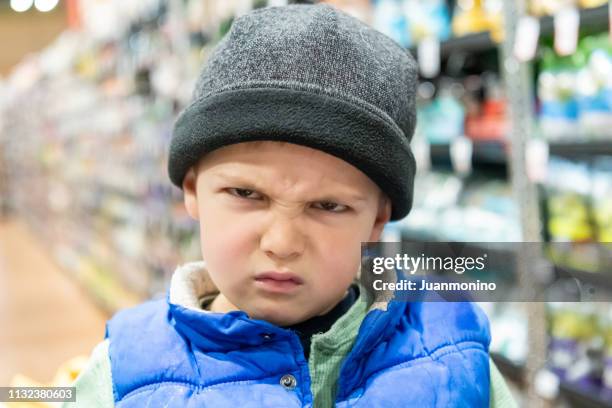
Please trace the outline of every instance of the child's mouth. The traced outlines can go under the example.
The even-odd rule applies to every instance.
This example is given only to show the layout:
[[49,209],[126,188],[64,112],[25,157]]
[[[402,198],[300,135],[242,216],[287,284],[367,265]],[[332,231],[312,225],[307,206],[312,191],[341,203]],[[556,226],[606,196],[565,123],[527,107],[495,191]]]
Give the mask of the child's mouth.
[[303,280],[299,277],[293,274],[288,273],[270,272],[265,272],[256,276],[255,279],[256,285],[260,288],[267,291],[279,293],[285,293],[294,291],[303,284]]

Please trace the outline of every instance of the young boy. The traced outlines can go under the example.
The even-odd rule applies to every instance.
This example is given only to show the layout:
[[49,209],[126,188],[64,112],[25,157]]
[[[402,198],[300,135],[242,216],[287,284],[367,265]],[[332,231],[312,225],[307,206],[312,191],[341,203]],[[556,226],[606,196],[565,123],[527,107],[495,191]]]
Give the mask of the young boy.
[[95,348],[91,363],[76,381],[78,407],[405,407],[464,407],[513,406],[511,397],[488,355],[490,337],[487,318],[471,303],[410,303],[369,298],[356,279],[360,266],[362,241],[378,241],[386,222],[406,217],[412,204],[415,164],[409,145],[415,126],[416,66],[409,53],[381,33],[327,5],[296,5],[257,10],[239,18],[208,60],[196,86],[193,101],[177,119],[169,156],[169,178],[183,189],[186,209],[200,224],[203,261],[180,266],[173,275],[167,298],[120,312],[108,322],[105,341]]

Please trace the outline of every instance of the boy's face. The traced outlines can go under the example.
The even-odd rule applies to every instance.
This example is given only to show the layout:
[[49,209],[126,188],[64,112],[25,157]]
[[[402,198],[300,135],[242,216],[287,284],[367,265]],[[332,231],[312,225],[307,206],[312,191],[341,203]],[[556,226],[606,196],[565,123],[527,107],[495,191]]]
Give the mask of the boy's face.
[[[201,250],[211,278],[221,293],[211,306],[211,310],[221,312],[239,309],[244,311],[252,318],[263,319],[278,325],[290,325],[327,312],[342,299],[360,267],[361,241],[377,241],[391,213],[390,203],[375,184],[361,171],[344,161],[321,151],[294,144],[264,141],[229,145],[207,154],[187,175],[183,183],[185,202],[189,214],[200,222]],[[275,270],[280,276],[261,275]]]

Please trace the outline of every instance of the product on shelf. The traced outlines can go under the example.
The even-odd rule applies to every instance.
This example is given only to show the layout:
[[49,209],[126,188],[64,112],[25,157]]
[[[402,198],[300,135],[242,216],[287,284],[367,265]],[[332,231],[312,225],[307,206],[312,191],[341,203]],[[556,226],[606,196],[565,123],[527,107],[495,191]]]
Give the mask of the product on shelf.
[[[587,191],[583,188],[578,187],[578,191],[550,184],[546,200],[548,209],[548,230],[552,241],[591,242],[594,238],[592,226],[589,220],[589,211],[586,200]],[[573,185],[572,181],[584,182],[589,180],[586,167],[552,159],[549,171],[553,173],[555,179],[562,180],[569,186]]]
[[552,48],[543,49],[542,70],[538,78],[538,96],[541,104],[539,118],[539,123],[543,133],[548,139],[558,139],[578,135],[578,104],[574,96],[576,92],[576,64],[572,61],[576,56],[558,57]]
[[516,205],[511,195],[510,187],[507,182],[476,177],[469,180],[463,180],[454,174],[435,172],[430,172],[420,175],[415,180],[415,191],[419,191],[410,215],[399,222],[406,236],[422,239],[433,239],[441,241],[490,242],[507,242],[520,241],[520,231],[517,225],[518,215]]
[[578,2],[580,7],[585,8],[593,8],[602,6],[610,2],[608,1],[610,0],[579,0]]
[[612,220],[612,165],[608,156],[588,161],[563,159],[552,157],[549,163],[548,178],[543,186],[544,196],[544,205],[546,209],[545,226],[549,240],[555,244],[547,246],[547,257],[562,271],[567,270],[570,276],[576,271],[588,274],[603,281],[609,277],[612,266],[612,248],[610,244],[610,224]]
[[372,25],[378,30],[392,38],[401,45],[405,47],[410,47],[415,45],[425,38],[435,38],[442,42],[450,37],[450,20],[447,6],[445,0],[374,0],[374,7]]
[[485,76],[484,86],[485,88],[485,98],[478,110],[471,110],[466,119],[465,127],[467,136],[476,141],[504,141],[509,131],[509,125],[506,113],[506,103],[502,86],[496,74],[489,74]]
[[607,319],[603,325],[604,335],[604,348],[605,346],[602,379],[602,385],[604,389],[603,393],[607,400],[612,400],[612,307],[610,307],[606,316]]
[[456,4],[456,8],[453,16],[452,27],[454,35],[458,37],[473,33],[486,31],[490,31],[493,39],[499,42],[503,39],[502,16],[502,12],[503,2],[499,0],[458,0]]
[[428,172],[415,177],[415,191],[420,191],[420,194],[415,194],[413,208],[409,216],[399,222],[401,228],[412,236],[420,236],[428,239],[431,238],[443,240],[441,232],[438,228],[440,224],[439,215],[445,211],[454,208],[459,198],[459,195],[463,185],[461,179],[452,173],[432,172]]
[[538,95],[540,103],[539,122],[544,136],[551,140],[573,139],[571,140],[608,139],[612,140],[612,83],[612,47],[607,33],[596,36],[585,37],[581,40],[576,53],[570,56],[558,56],[551,47],[544,47],[540,73],[538,77]]
[[605,158],[601,158],[595,162],[593,169],[592,191],[593,209],[593,216],[596,227],[596,233],[599,242],[612,242],[612,158],[609,157]]
[[497,302],[493,303],[479,303],[479,305],[485,312],[489,318],[492,336],[490,347],[490,353],[501,356],[509,360],[518,366],[524,365],[528,355],[528,343],[527,312],[523,304],[515,303],[504,303]]
[[413,42],[410,32],[407,20],[402,11],[401,3],[397,0],[376,0],[374,6],[373,27],[385,34],[394,40],[399,44],[405,47],[409,47]]
[[585,54],[576,78],[577,88],[576,98],[578,103],[578,111],[580,132],[595,138],[606,138],[612,140],[612,45],[607,34],[584,38],[581,42],[579,52]]
[[451,32],[450,27],[450,18],[448,8],[445,0],[403,0],[403,12],[407,19],[411,30],[411,37],[417,42],[425,38],[432,37],[442,41],[447,40],[450,36]]
[[612,220],[612,168],[610,158],[604,158],[597,159],[592,167],[586,161],[574,161],[553,157],[549,161],[548,177],[544,186],[546,205],[548,213],[547,229],[552,241],[563,242],[611,242],[610,225]]
[[568,7],[593,8],[605,5],[610,0],[529,0],[528,5],[529,13],[536,16],[554,15],[560,11]]
[[455,139],[464,135],[476,142],[504,142],[509,131],[509,125],[506,113],[506,103],[500,81],[495,73],[486,73],[483,80],[475,80],[475,76],[470,76],[463,80],[452,79],[445,77],[439,79],[437,89],[431,82],[424,82],[418,87],[417,112],[418,117],[416,133],[432,144],[449,144]]
[[586,303],[552,303],[548,304],[551,337],[549,347],[549,369],[560,378],[562,382],[571,384],[573,389],[584,394],[597,397],[603,401],[609,400],[610,390],[607,384],[608,332],[611,323],[612,309],[609,303]]
[[547,201],[549,214],[548,228],[553,240],[559,241],[588,242],[594,238],[593,230],[588,218],[589,212],[585,198],[578,193],[572,192],[561,192],[549,196]]
[[531,15],[538,16],[553,15],[564,8],[576,6],[576,0],[530,0],[528,3],[528,8]]
[[434,98],[420,98],[417,114],[418,116],[417,121],[418,133],[423,136],[432,144],[449,144],[454,138],[464,135],[464,128],[465,112],[464,107],[460,99],[462,91],[460,84],[446,81],[441,83],[438,95]]

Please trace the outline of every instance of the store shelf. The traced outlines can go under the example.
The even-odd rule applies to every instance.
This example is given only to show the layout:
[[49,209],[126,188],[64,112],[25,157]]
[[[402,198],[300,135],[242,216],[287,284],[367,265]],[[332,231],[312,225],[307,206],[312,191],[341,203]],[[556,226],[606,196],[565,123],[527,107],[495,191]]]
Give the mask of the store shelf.
[[[499,141],[492,141],[488,142],[477,142],[473,143],[473,148],[472,161],[473,165],[492,165],[505,167],[507,163],[507,158],[504,143]],[[430,147],[430,151],[432,163],[450,162],[450,144],[432,144]]]
[[[453,53],[463,53],[467,54],[480,53],[494,50],[497,46],[489,31],[486,31],[458,37],[454,37],[442,42],[440,46],[441,55],[442,59],[446,59]],[[607,29],[609,23],[608,10],[608,5],[604,5],[596,8],[584,9],[580,9],[580,29],[584,34],[600,32]],[[545,37],[553,35],[554,31],[554,20],[553,16],[540,17],[541,36]],[[410,51],[413,55],[417,56],[417,47],[411,47]]]
[[[580,29],[582,33],[587,34],[605,31],[608,27],[609,22],[608,5],[587,9],[580,9]],[[551,36],[554,32],[554,20],[553,16],[547,16],[540,19],[540,28],[541,36]]]
[[[458,37],[454,37],[442,42],[440,45],[440,50],[442,59],[446,59],[453,53],[466,53],[464,54],[478,53],[490,51],[496,48],[497,44],[492,39],[489,31],[486,31]],[[417,46],[409,48],[411,52],[415,57],[417,54]]]
[[485,52],[493,49],[497,47],[497,45],[493,40],[489,31],[476,33],[460,37],[455,37],[446,41],[441,44],[441,52],[443,57],[447,57],[452,53],[458,52],[469,53]]
[[499,370],[505,378],[510,380],[520,387],[526,386],[525,385],[524,365],[513,361],[502,355],[498,353],[491,352],[490,355],[495,364]]
[[550,154],[559,156],[570,157],[568,158],[577,157],[599,155],[612,155],[612,139],[610,140],[603,140],[583,142],[567,142],[563,141],[549,143]]
[[[560,385],[560,396],[569,402],[572,408],[612,408],[612,402],[608,396],[603,396],[600,388],[594,388],[588,391],[571,383],[562,381]],[[526,386],[525,377],[525,368],[523,364],[517,363],[498,353],[491,352],[490,355],[495,364],[506,379],[510,380],[520,387]]]
[[472,242],[462,242],[449,240],[439,236],[434,233],[414,233],[407,231],[402,231],[402,241],[409,242],[417,242],[421,243],[432,242],[446,242],[453,243],[460,245],[464,248],[465,253],[486,251],[488,255],[497,259],[504,259],[508,262],[513,262],[515,255],[512,249],[508,249],[504,243],[498,243],[490,242],[486,243]]
[[[612,139],[610,140],[601,140],[582,142],[561,141],[549,143],[549,151],[551,155],[575,158],[597,156],[612,156]],[[472,163],[474,167],[485,166],[497,166],[504,169],[507,165],[507,148],[503,142],[493,141],[489,142],[475,142],[473,145],[473,152]],[[431,160],[433,165],[450,164],[450,144],[432,144],[430,147]]]
[[560,386],[560,394],[570,403],[573,408],[612,408],[612,401],[610,397],[606,398],[602,396],[600,392],[593,390],[590,392],[580,388],[574,384],[562,382]]
[[[571,383],[562,381],[560,385],[560,396],[568,402],[572,408],[612,408],[612,402],[609,396],[603,396],[600,388],[594,388],[588,391]],[[514,382],[517,386],[522,387],[526,386],[525,369],[524,364],[517,363],[498,353],[491,352],[490,356],[501,373],[507,380]]]
[[[581,270],[565,266],[554,265],[555,274],[559,277],[566,278],[574,278],[585,284],[589,284],[596,288],[612,292],[612,272],[594,272]],[[428,233],[414,233],[407,231],[402,231],[402,240],[410,242],[450,242],[452,241],[446,240],[432,232]],[[506,259],[510,262],[513,262],[514,253],[509,249],[494,249],[485,245],[469,242],[471,243],[461,243],[470,250],[485,250],[489,253],[493,253],[495,257]]]
[[608,272],[595,272],[585,271],[563,266],[555,266],[555,272],[558,277],[568,277],[577,279],[581,282],[591,285],[596,288],[605,290],[606,291],[612,291],[612,273]]

